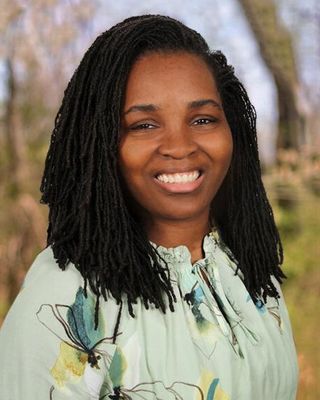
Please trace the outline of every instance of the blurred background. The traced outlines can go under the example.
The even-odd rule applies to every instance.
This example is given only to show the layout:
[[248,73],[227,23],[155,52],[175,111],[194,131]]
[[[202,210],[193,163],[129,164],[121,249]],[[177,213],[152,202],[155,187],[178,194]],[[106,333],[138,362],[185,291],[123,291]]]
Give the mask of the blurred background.
[[40,196],[39,187],[54,120],[67,83],[85,51],[98,34],[125,18],[137,14],[158,13],[175,17],[202,34],[212,49],[219,49],[223,51],[245,85],[258,114],[259,151],[263,170],[263,178],[281,235],[285,252],[284,270],[289,279],[284,283],[284,291],[293,326],[300,367],[299,400],[316,400],[320,394],[320,356],[318,335],[319,317],[320,271],[319,267],[320,253],[320,60],[320,2],[316,0],[225,0],[174,0],[170,1],[146,0],[135,1],[127,0],[0,0],[0,268],[0,324],[19,290],[22,281],[34,258],[45,247],[48,209],[39,203]]

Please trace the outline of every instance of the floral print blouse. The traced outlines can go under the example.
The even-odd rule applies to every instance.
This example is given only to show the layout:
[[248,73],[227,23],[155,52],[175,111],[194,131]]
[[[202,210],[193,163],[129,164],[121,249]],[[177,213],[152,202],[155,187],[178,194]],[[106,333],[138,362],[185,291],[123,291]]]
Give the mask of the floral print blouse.
[[243,283],[241,273],[235,274],[236,268],[230,257],[230,252],[215,230],[203,239],[203,248],[205,257],[192,265],[190,254],[186,246],[166,248],[153,244],[168,264],[177,300],[174,313],[168,310],[165,314],[152,306],[148,311],[140,301],[133,305],[136,318],[131,318],[124,300],[118,333],[114,344],[112,338],[120,306],[111,298],[105,303],[102,299],[100,304],[98,329],[94,329],[95,297],[89,292],[85,297],[82,276],[70,262],[65,272],[59,269],[54,259],[52,250],[49,246],[37,256],[27,275],[22,289],[10,310],[0,331],[0,400],[107,400],[112,399],[161,400],[295,400],[298,370],[294,344],[288,315],[279,284],[273,280],[281,295],[280,299],[268,298],[267,303],[258,302],[254,304]]

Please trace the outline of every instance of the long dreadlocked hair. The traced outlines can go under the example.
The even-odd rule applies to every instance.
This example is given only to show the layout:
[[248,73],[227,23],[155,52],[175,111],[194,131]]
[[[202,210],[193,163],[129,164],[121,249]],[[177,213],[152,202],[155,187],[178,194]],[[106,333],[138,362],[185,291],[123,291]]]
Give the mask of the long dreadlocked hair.
[[281,283],[284,275],[280,267],[283,261],[283,251],[278,231],[275,225],[273,214],[262,183],[257,144],[255,111],[244,88],[221,52],[211,52],[201,35],[172,18],[156,15],[145,15],[126,19],[99,36],[87,51],[69,83],[56,118],[40,189],[42,193],[41,202],[49,205],[49,219],[47,245],[51,245],[60,268],[64,270],[71,261],[83,276],[86,290],[88,284],[96,297],[96,325],[100,296],[106,299],[111,294],[122,307],[122,296],[126,295],[130,314],[134,317],[132,304],[140,297],[147,309],[150,303],[166,312],[165,293],[172,312],[175,298],[167,265],[160,262],[156,249],[151,245],[143,228],[128,206],[118,167],[118,150],[120,138],[120,124],[128,75],[134,62],[144,54],[152,52],[187,52],[202,57],[214,75],[233,138],[234,148],[231,164],[224,181],[213,202],[212,213],[224,243],[228,246],[244,276],[244,282],[253,299],[266,296],[279,297],[271,278],[271,274]]

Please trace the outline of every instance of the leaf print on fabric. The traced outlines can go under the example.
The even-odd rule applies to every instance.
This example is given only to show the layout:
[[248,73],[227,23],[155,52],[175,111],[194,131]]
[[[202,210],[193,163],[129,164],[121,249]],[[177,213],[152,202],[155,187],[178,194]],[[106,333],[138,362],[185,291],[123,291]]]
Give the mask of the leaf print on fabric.
[[99,311],[99,324],[96,331],[94,328],[95,323],[94,318],[95,300],[90,296],[85,297],[84,290],[81,286],[77,292],[75,301],[70,307],[67,312],[67,317],[69,325],[73,333],[79,342],[83,343],[86,348],[91,348],[103,337],[105,329],[103,316]]
[[185,294],[184,299],[191,307],[191,310],[195,318],[196,323],[198,328],[200,332],[203,332],[207,330],[210,326],[211,325],[208,320],[205,319],[200,310],[200,308],[201,304],[205,304],[204,300],[205,300],[203,289],[196,283],[190,292]]
[[[203,371],[205,372],[202,372],[200,380],[199,385],[202,389],[204,393],[204,399],[207,400],[229,400],[229,396],[224,392],[220,386],[220,382],[219,378],[214,377],[212,373],[208,371]],[[199,396],[195,399],[197,400],[201,400],[202,398],[198,395]]]
[[[100,363],[110,364],[116,346],[111,344],[112,337],[104,337],[104,324],[102,315],[99,313],[99,324],[96,330],[94,328],[94,316],[95,304],[93,298],[89,296],[85,296],[83,288],[80,287],[77,292],[73,305],[55,304],[42,304],[36,314],[37,318],[41,324],[60,340],[60,351],[57,359],[51,370],[51,373],[58,387],[62,388],[68,383],[75,383],[82,379],[87,368],[91,368],[96,374],[100,368]],[[92,398],[96,398],[96,394],[95,386],[100,382],[100,377],[87,373],[85,383],[89,394],[95,393]],[[88,381],[88,376],[92,383]]]
[[266,308],[264,302],[260,299],[256,301],[255,304],[256,307],[259,312],[259,313],[264,314],[266,313]]
[[265,314],[267,310],[265,305],[261,298],[259,299],[254,302],[250,294],[248,294],[246,300],[247,304],[248,302],[252,302],[255,306],[259,313],[263,315],[264,314]]
[[267,307],[266,307],[269,313],[276,321],[278,327],[281,333],[285,332],[284,331],[284,325],[281,316],[280,312],[279,303],[278,299],[273,298],[267,303]]
[[217,341],[220,334],[219,330],[217,329],[216,314],[217,311],[212,308],[208,303],[202,287],[196,282],[190,291],[184,295],[183,300],[189,305],[192,317],[188,317],[191,336],[194,343],[204,356],[209,360],[212,356],[215,350]]
[[[283,330],[283,324],[280,312],[278,299],[269,297],[268,296],[267,301],[266,305],[261,299],[258,300],[254,303],[256,307],[260,314],[265,315],[267,312],[275,319],[279,329],[282,334]],[[248,295],[247,303],[251,299],[252,300],[250,295]]]
[[[228,339],[234,351],[239,357],[243,358],[243,352],[239,344],[237,337],[239,331],[242,331],[247,337],[253,345],[259,344],[260,338],[259,336],[255,331],[254,327],[251,327],[244,319],[243,313],[237,304],[232,294],[231,286],[222,284],[219,268],[216,267],[215,263],[219,262],[228,264],[229,262],[225,254],[219,250],[219,257],[213,257],[214,262],[208,266],[208,274],[210,277],[210,284],[208,286],[214,299],[212,308],[214,308],[217,319],[222,332]],[[252,299],[247,298],[247,302]]]
[[[188,382],[176,381],[169,385],[165,385],[163,381],[157,380],[156,381],[146,382],[142,382],[130,388],[122,387],[115,387],[113,393],[109,393],[99,399],[102,400],[108,399],[115,400],[156,400],[154,399],[163,400],[185,400],[194,398],[195,395],[200,396],[196,399],[207,400],[203,391],[199,386]],[[214,400],[228,400],[228,398],[214,398]]]
[[206,400],[214,400],[215,393],[219,382],[219,379],[215,378],[210,385],[207,395],[207,396]]
[[51,373],[55,380],[57,384],[61,387],[65,385],[65,383],[71,379],[75,380],[83,375],[88,358],[87,354],[81,351],[75,349],[64,342],[61,342],[60,347],[60,352],[55,364],[51,370]]
[[53,400],[53,393],[55,389],[54,386],[51,386],[49,393],[49,399],[52,400]]
[[279,328],[281,328],[281,318],[278,310],[277,307],[268,307],[268,311],[276,320],[278,324]]
[[114,388],[119,387],[122,385],[122,381],[123,375],[127,367],[127,363],[122,351],[118,346],[114,354],[109,370],[109,375],[112,382]]

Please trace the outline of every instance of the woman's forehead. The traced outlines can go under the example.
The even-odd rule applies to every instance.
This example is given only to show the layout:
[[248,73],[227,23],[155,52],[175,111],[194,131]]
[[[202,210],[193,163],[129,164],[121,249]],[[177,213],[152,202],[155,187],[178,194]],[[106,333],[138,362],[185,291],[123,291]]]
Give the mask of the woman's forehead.
[[212,73],[205,62],[199,56],[184,52],[177,53],[156,53],[148,54],[138,60],[133,66],[129,74],[127,82],[125,101],[126,105],[139,101],[143,101],[148,98],[154,103],[166,97],[170,97],[171,92],[175,91],[188,97],[190,97],[188,101],[192,101],[196,98],[200,99],[213,97],[217,101],[219,97],[214,78]]

